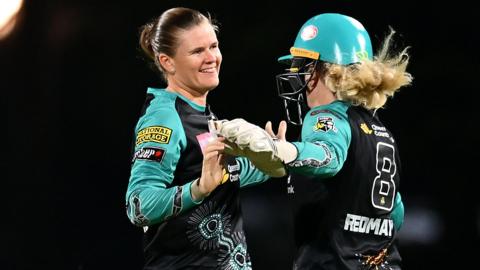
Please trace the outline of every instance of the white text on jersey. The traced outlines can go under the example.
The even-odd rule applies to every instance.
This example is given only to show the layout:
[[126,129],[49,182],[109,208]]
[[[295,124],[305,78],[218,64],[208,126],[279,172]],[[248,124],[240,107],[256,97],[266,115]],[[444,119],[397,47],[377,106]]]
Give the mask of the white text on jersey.
[[390,237],[392,236],[393,226],[393,222],[391,219],[387,219],[371,218],[363,216],[351,214],[347,214],[344,226],[344,230],[353,232],[366,233],[372,233],[376,235],[382,235]]

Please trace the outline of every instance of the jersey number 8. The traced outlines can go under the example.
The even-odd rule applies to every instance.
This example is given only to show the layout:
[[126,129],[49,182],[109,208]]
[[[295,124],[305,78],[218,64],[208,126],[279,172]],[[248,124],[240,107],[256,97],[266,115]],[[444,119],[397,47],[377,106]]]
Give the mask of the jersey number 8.
[[377,144],[376,167],[377,175],[373,182],[371,196],[372,205],[376,208],[389,211],[392,209],[394,202],[394,198],[396,191],[396,187],[393,178],[396,173],[395,152],[394,147],[386,143],[380,142]]

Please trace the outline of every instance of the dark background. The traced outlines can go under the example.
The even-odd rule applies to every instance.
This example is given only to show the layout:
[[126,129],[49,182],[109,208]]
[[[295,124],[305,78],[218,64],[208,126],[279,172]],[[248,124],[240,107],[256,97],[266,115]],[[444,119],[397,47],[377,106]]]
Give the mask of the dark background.
[[[405,269],[432,269],[440,266],[450,269],[475,268],[480,240],[480,207],[477,188],[478,148],[477,122],[479,59],[479,34],[476,9],[461,2],[420,1],[416,4],[403,1],[294,1],[281,3],[277,1],[62,1],[27,1],[20,13],[14,31],[0,42],[0,89],[8,98],[2,100],[2,107],[7,108],[4,162],[8,177],[2,177],[1,238],[0,269],[141,269],[141,230],[128,223],[124,209],[124,198],[129,176],[132,133],[148,86],[163,86],[156,74],[147,67],[138,50],[138,27],[173,6],[184,6],[210,12],[220,23],[220,44],[223,57],[220,86],[208,96],[216,114],[224,118],[241,117],[262,126],[268,119],[277,123],[285,116],[276,95],[274,75],[282,71],[275,58],[287,53],[301,25],[312,16],[326,12],[344,13],[360,20],[369,31],[375,50],[391,25],[396,30],[398,47],[411,46],[411,63],[408,69],[415,78],[412,86],[404,89],[380,111],[380,117],[395,135],[401,152],[403,172],[401,191],[406,209],[406,220],[399,239]],[[290,269],[293,248],[285,181],[279,180],[244,190],[242,194],[246,228],[254,269]],[[288,133],[293,139],[299,131],[294,128]]]

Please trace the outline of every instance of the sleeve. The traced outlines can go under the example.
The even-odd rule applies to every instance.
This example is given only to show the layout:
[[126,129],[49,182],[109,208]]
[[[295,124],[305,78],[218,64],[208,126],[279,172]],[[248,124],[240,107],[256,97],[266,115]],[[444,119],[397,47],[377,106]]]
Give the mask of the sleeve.
[[391,213],[391,217],[394,223],[394,227],[399,231],[403,224],[404,218],[404,207],[401,196],[399,192],[398,191],[396,195],[394,207]]
[[256,168],[247,158],[243,157],[237,157],[235,160],[238,165],[240,169],[239,177],[240,185],[241,188],[251,186],[262,183],[269,179],[271,177]]
[[162,222],[167,218],[181,213],[199,203],[194,201],[191,196],[190,187],[194,179],[183,185],[169,187],[173,180],[175,171],[182,149],[186,144],[186,137],[179,118],[175,110],[164,109],[153,112],[141,119],[137,125],[135,136],[135,150],[132,162],[131,174],[126,194],[127,214],[131,222],[138,226],[146,226]]
[[313,116],[311,114],[307,115],[302,128],[302,142],[293,142],[298,151],[297,159],[287,165],[288,169],[293,172],[304,175],[315,176],[321,178],[326,178],[331,177],[340,171],[346,159],[351,139],[351,129],[345,113],[335,112],[327,110],[322,110],[321,112]]

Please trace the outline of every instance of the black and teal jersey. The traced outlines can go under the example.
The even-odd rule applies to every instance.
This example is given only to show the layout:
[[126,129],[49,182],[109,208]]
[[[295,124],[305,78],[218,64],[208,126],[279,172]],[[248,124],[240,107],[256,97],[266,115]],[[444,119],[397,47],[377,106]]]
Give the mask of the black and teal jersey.
[[394,242],[397,232],[403,221],[403,204],[399,195],[400,163],[397,146],[392,135],[380,121],[374,112],[342,101],[336,101],[330,104],[312,108],[305,117],[301,135],[301,141],[294,143],[299,152],[297,159],[288,165],[292,173],[289,190],[295,207],[295,236],[298,250],[295,263],[295,269],[399,269],[401,259]]
[[143,114],[140,118],[135,129],[135,142],[130,179],[126,196],[127,214],[132,223],[144,227],[144,237],[145,269],[250,269],[251,265],[243,230],[239,194],[239,188],[265,181],[268,177],[253,167],[246,158],[227,158],[227,164],[222,184],[202,201],[194,201],[191,196],[190,186],[201,174],[203,157],[202,148],[211,138],[207,121],[214,117],[208,108],[194,103],[179,94],[161,89],[149,88]]

